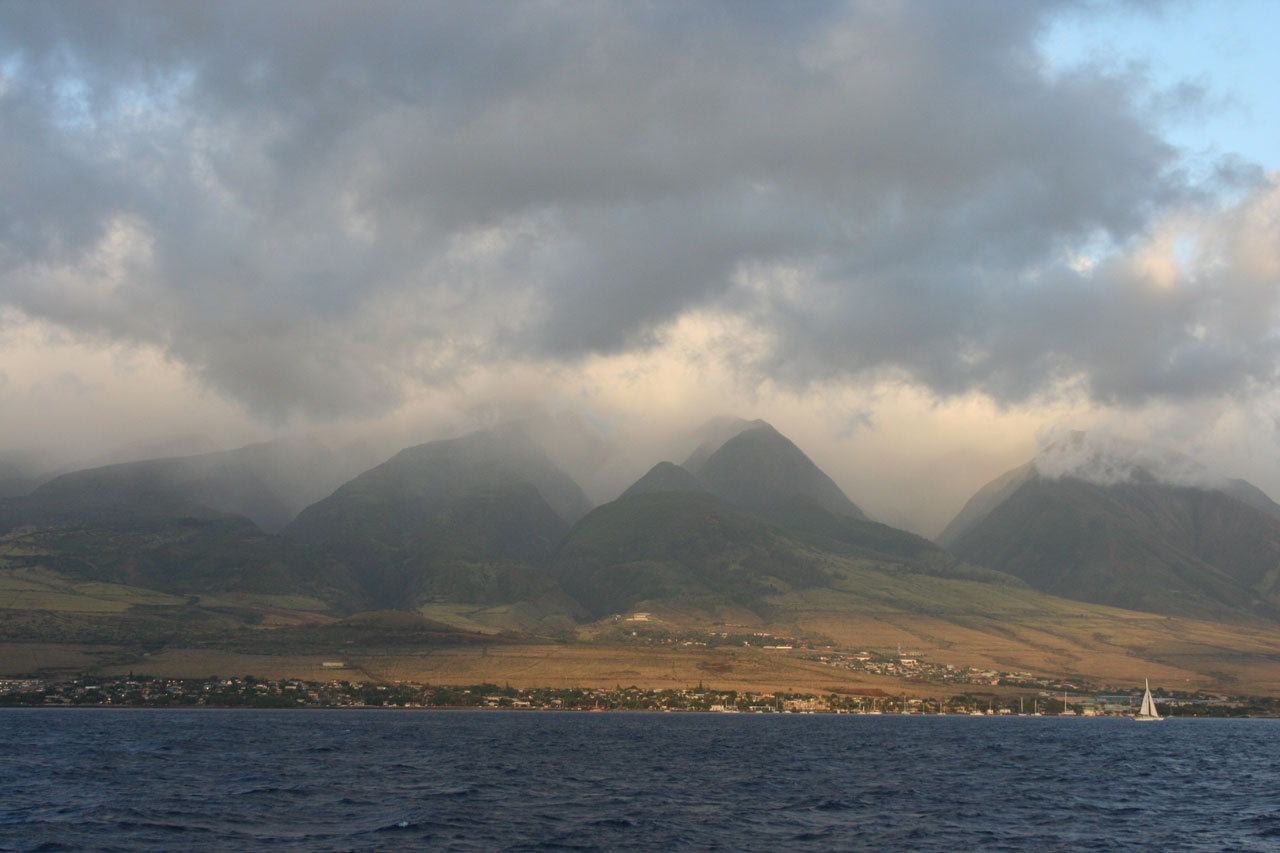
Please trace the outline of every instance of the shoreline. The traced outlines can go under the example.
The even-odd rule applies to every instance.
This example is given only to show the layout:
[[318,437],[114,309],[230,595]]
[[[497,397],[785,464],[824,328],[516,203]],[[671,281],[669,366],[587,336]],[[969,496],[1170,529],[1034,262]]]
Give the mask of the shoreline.
[[[431,706],[409,707],[365,706],[302,706],[286,708],[206,705],[120,705],[113,704],[45,705],[16,705],[0,705],[0,714],[9,711],[97,712],[106,711],[139,712],[220,712],[271,713],[368,712],[388,714],[431,713],[469,713],[525,715],[536,714],[628,714],[649,716],[668,714],[695,715],[723,717],[746,716],[801,717],[812,716],[835,717],[860,717],[894,719],[924,719],[957,718],[976,719],[1109,720],[1133,720],[1129,715],[1000,714],[877,713],[831,711],[785,712],[726,712],[695,709],[672,709],[668,710],[617,708],[606,709],[508,708],[491,708],[468,706]],[[1217,720],[1263,721],[1280,719],[1280,715],[1169,715],[1160,721]]]
[[[85,676],[52,682],[36,679],[0,680],[0,708],[186,709],[197,710],[289,710],[512,711],[764,714],[938,717],[942,716],[1001,717],[1132,718],[1138,711],[1137,696],[1126,693],[1092,692],[1062,693],[1044,691],[1035,696],[998,697],[984,692],[965,691],[948,696],[885,695],[882,691],[862,694],[831,692],[749,692],[704,685],[658,689],[635,687],[516,687],[487,683],[451,686],[412,682],[381,684],[343,681],[271,680],[250,677],[177,679],[132,676],[109,679]],[[1157,702],[1163,718],[1280,718],[1280,702],[1268,697],[1165,693]]]

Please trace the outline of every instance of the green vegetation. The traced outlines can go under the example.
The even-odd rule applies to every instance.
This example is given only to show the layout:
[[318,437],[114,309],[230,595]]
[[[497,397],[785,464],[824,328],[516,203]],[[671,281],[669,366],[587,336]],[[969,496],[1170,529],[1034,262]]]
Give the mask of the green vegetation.
[[229,595],[300,595],[329,602],[329,606],[360,606],[360,595],[346,568],[334,559],[310,547],[282,538],[265,534],[245,519],[227,517],[212,519],[131,520],[113,525],[68,524],[38,528],[19,528],[0,537],[0,566],[10,570],[43,570],[81,582],[95,582],[136,589],[141,588],[177,595],[198,594]]
[[657,464],[639,480],[626,489],[621,497],[659,492],[708,492],[709,488],[693,474],[683,467],[665,461]]
[[413,447],[345,484],[331,496],[307,509],[285,529],[289,536],[321,546],[351,568],[372,603],[386,607],[413,607],[431,600],[494,604],[535,597],[552,588],[541,566],[568,530],[568,519],[580,516],[588,506],[579,488],[526,441],[481,433],[464,438]]
[[1280,618],[1277,545],[1280,540],[1280,519],[1219,491],[1146,483],[1101,486],[1071,478],[1052,480],[1037,477],[1026,480],[1007,499],[957,537],[953,550],[967,559],[1018,576],[1036,588],[1063,597],[1144,611],[1230,620],[1245,617]]
[[759,421],[726,441],[703,462],[689,461],[690,470],[709,486],[710,490],[736,505],[766,518],[776,520],[787,504],[800,496],[838,517],[864,519],[866,515],[797,446],[766,423]]
[[[737,678],[742,685],[836,686],[865,677],[902,677],[903,668],[854,666],[859,649],[883,650],[907,643],[934,653],[939,684],[972,665],[984,680],[1081,672],[1129,680],[1151,666],[1182,683],[1227,684],[1233,677],[1279,690],[1280,634],[1267,622],[1216,624],[1116,610],[1050,596],[1033,585],[1086,598],[1061,583],[1087,584],[1098,599],[1199,616],[1257,614],[1280,593],[1280,516],[1229,498],[1144,484],[1104,491],[1079,483],[1055,490],[1045,483],[1003,481],[987,498],[1023,489],[970,527],[989,531],[969,563],[922,538],[864,518],[798,448],[761,422],[718,445],[701,447],[691,458],[706,480],[670,463],[657,466],[621,498],[586,514],[581,490],[525,439],[491,432],[411,448],[357,477],[299,515],[283,537],[267,535],[246,519],[193,501],[198,494],[248,500],[253,485],[223,465],[189,489],[145,466],[59,479],[35,495],[0,502],[0,640],[9,643],[7,665],[60,672],[165,661],[178,675],[224,670],[208,661],[237,661],[278,674],[313,674],[331,654],[387,679],[480,673],[498,679],[542,667],[556,678],[636,677],[670,685],[679,673]],[[76,647],[61,657],[16,647],[25,644]],[[1022,580],[977,564],[1018,562]]]
[[633,609],[644,602],[658,600],[703,608],[726,604],[757,607],[765,597],[797,587],[817,586],[827,580],[819,557],[775,527],[709,494],[665,492],[629,496],[597,508],[576,526],[553,560],[553,569],[566,591],[597,617]]
[[0,569],[0,609],[15,610],[64,611],[91,613],[123,613],[134,605],[145,606],[177,605],[184,603],[185,597],[170,595],[149,589],[118,584],[94,582],[77,583],[56,572],[37,566],[29,568]]
[[[458,686],[406,683],[383,684],[334,680],[321,682],[301,679],[269,680],[248,676],[171,679],[129,675],[117,677],[80,677],[47,683],[37,679],[0,680],[0,706],[90,705],[127,707],[330,708],[457,708],[502,710],[659,711],[793,713],[1030,714],[1034,708],[1044,715],[1100,707],[1100,700],[1091,698],[1071,703],[1041,694],[1032,704],[1026,698],[968,692],[954,696],[922,698],[906,693],[888,694],[880,690],[823,694],[781,691],[764,693],[700,686],[677,689],[645,689],[634,685],[609,688],[539,687],[516,688],[489,683]],[[1280,715],[1280,701],[1270,697],[1238,696],[1225,697],[1191,693],[1161,700],[1161,711],[1170,716],[1273,717]],[[1123,705],[1100,713],[1124,714],[1132,712]]]

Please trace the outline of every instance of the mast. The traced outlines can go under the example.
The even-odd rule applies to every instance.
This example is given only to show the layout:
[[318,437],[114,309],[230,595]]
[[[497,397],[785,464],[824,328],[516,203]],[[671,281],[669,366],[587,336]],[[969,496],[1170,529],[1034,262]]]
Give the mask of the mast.
[[1144,678],[1144,693],[1140,709],[1135,719],[1142,720],[1162,720],[1156,708],[1149,686],[1149,680]]

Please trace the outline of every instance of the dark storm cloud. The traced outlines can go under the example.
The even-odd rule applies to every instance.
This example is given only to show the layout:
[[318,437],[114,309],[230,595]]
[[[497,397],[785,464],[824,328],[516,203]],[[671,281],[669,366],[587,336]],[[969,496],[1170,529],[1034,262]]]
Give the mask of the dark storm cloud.
[[0,303],[90,337],[156,345],[219,389],[266,415],[332,415],[393,407],[414,383],[445,384],[470,367],[515,358],[563,360],[647,347],[662,325],[695,308],[752,317],[773,342],[749,367],[792,382],[891,372],[945,393],[978,388],[1004,399],[1023,399],[1072,376],[1100,399],[1206,393],[1272,374],[1270,331],[1220,317],[1223,297],[1271,312],[1269,290],[1237,292],[1203,281],[1179,297],[1155,292],[1120,260],[1076,274],[1064,259],[1084,245],[1131,246],[1164,210],[1205,197],[1174,170],[1176,153],[1145,123],[1133,80],[1087,70],[1053,76],[1042,67],[1034,42],[1061,3],[520,3],[307,3],[5,4],[0,26]]

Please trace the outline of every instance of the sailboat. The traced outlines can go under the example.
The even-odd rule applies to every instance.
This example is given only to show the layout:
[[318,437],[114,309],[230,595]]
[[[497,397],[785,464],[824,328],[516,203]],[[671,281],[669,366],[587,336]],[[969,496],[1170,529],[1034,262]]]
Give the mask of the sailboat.
[[1158,713],[1149,687],[1149,681],[1144,679],[1145,685],[1145,689],[1140,710],[1132,719],[1139,721],[1159,721],[1163,719]]

